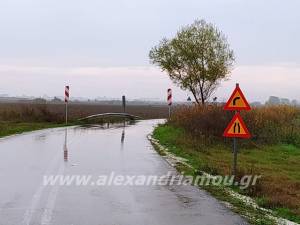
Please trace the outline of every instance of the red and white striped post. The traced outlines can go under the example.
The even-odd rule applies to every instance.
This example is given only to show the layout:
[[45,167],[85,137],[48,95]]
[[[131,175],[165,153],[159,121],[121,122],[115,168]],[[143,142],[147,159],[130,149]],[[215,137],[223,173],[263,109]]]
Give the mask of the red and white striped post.
[[169,108],[169,120],[171,116],[171,112],[172,98],[172,90],[169,88],[167,91],[167,101]]
[[65,86],[65,121],[67,125],[68,122],[68,109],[69,95],[69,86]]

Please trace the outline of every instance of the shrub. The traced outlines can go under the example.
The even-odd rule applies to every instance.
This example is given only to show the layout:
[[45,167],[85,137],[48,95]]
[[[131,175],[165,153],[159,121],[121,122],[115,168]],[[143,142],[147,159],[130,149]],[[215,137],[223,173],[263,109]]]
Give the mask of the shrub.
[[[298,145],[300,144],[300,108],[289,106],[265,106],[263,107],[254,108],[250,111],[241,113],[242,116],[252,136],[250,142],[261,144],[274,144],[279,142]],[[202,138],[204,141],[209,143],[216,140],[224,140],[222,137],[224,130],[233,116],[234,112],[224,111],[222,106],[218,105],[211,106],[181,106],[176,108],[169,122],[173,125],[184,128],[184,129],[195,137]]]
[[58,122],[63,122],[63,114],[58,113],[50,111],[48,106],[46,105],[48,104],[37,104],[33,105],[29,104],[22,104],[11,107],[4,108],[1,110],[0,117],[2,121],[26,122],[55,122],[60,123]]

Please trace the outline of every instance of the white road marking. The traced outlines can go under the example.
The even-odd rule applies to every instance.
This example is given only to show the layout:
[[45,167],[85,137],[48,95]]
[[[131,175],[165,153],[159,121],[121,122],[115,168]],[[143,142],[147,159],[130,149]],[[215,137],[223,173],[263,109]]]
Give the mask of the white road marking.
[[[43,185],[43,183],[41,183],[33,196],[30,206],[30,208],[28,208],[24,214],[22,224],[25,225],[30,225],[34,212],[35,212],[40,201],[40,199],[44,190],[47,186]],[[56,165],[59,161],[59,154],[57,154],[53,160],[51,162],[45,173],[46,174],[50,174],[55,170],[56,166]]]
[[[56,203],[57,196],[59,189],[59,184],[57,185],[55,185],[51,190],[48,197],[45,209],[44,210],[41,219],[41,225],[48,225],[51,223],[53,211],[55,206],[55,201]],[[59,168],[58,174],[63,174],[64,172],[64,165],[60,165],[62,166]]]

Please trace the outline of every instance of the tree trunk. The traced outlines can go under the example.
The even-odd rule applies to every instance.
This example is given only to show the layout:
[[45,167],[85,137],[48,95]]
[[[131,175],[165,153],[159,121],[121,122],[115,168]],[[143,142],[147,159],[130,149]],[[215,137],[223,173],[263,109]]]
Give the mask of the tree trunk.
[[198,100],[196,95],[194,89],[190,87],[190,91],[191,91],[195,100],[198,105],[200,104],[199,100]]
[[197,104],[200,105],[200,104],[199,100],[198,100],[196,95],[193,93],[193,95]]
[[202,105],[204,106],[205,105],[205,101],[203,93],[203,91],[202,87],[200,87],[201,101]]

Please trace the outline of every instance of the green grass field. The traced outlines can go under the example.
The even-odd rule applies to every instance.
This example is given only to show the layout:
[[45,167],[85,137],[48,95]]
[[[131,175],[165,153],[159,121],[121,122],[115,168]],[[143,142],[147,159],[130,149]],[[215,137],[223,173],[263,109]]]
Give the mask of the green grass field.
[[0,137],[2,137],[15,134],[42,129],[49,128],[59,127],[66,126],[63,124],[52,123],[42,122],[0,122]]
[[[300,148],[290,145],[279,144],[274,145],[246,148],[239,149],[238,160],[238,177],[247,174],[263,175],[257,185],[241,192],[254,198],[260,206],[273,209],[277,215],[281,216],[296,222],[300,222]],[[227,175],[231,173],[232,155],[232,151],[229,145],[220,142],[210,145],[205,146],[195,138],[185,133],[183,129],[174,127],[170,125],[161,125],[155,129],[153,136],[157,139],[173,153],[178,156],[188,159],[190,164],[195,168],[212,174]]]

